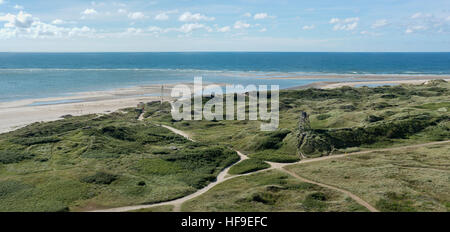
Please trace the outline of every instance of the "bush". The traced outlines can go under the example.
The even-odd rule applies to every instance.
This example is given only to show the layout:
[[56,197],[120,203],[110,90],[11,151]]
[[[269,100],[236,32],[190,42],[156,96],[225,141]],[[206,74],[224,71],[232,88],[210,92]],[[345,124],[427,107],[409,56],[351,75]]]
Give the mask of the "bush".
[[11,142],[22,145],[29,146],[38,144],[55,143],[60,142],[61,140],[61,139],[54,137],[38,137],[22,138],[18,137],[20,138],[14,138],[10,140]]
[[255,150],[277,149],[281,147],[281,143],[286,136],[290,133],[290,131],[285,129],[281,129],[283,130],[278,130],[273,132],[267,133],[263,136],[256,140],[253,146]]
[[299,161],[300,159],[298,156],[285,154],[278,153],[278,151],[274,150],[266,150],[264,151],[258,152],[250,155],[251,158],[263,160],[272,162],[285,163],[291,163]]
[[322,114],[317,116],[317,120],[325,120],[331,117],[331,115],[327,114]]
[[312,193],[306,196],[305,200],[303,202],[303,206],[308,209],[313,210],[321,210],[326,207],[326,205],[325,201],[327,200],[327,196],[324,193],[320,192],[314,192],[316,193]]
[[266,169],[270,167],[270,165],[263,161],[258,159],[247,159],[235,165],[229,170],[229,174],[231,174],[235,175],[249,173],[264,169]]
[[262,203],[266,205],[274,205],[277,201],[279,197],[278,196],[271,193],[268,193],[264,192],[262,193],[257,193],[253,194],[251,200],[257,202]]
[[35,155],[31,153],[24,152],[18,151],[14,151],[10,150],[12,151],[0,151],[0,163],[5,164],[17,163],[24,160],[29,159],[31,159],[36,156]]
[[369,115],[366,120],[367,122],[371,123],[380,121],[384,119],[383,117],[379,117],[374,115]]
[[101,184],[108,185],[117,180],[118,176],[116,175],[103,172],[97,172],[97,173],[91,176],[88,176],[81,179],[81,182],[97,184]]

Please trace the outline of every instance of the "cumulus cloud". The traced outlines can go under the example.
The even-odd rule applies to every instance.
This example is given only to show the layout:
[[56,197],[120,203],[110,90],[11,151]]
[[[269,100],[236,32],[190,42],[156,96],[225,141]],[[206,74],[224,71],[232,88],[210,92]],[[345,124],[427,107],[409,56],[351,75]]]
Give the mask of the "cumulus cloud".
[[169,18],[169,16],[164,12],[162,13],[161,13],[155,16],[155,20],[162,21],[168,20]]
[[220,32],[224,32],[222,33],[227,32],[228,32],[232,29],[231,28],[230,26],[226,26],[224,27],[218,28],[217,31]]
[[250,17],[248,18],[252,17],[252,14],[248,12],[243,15],[245,17]]
[[87,9],[85,10],[80,14],[85,15],[87,16],[88,15],[95,15],[99,13],[96,11],[97,10],[90,8],[92,9]]
[[72,28],[61,27],[51,24],[45,23],[40,21],[40,19],[22,11],[17,14],[8,14],[0,16],[0,22],[5,22],[3,28],[0,28],[0,38],[13,38],[17,37],[26,38],[51,38],[58,37],[85,36],[92,36],[96,31],[85,26],[80,28],[76,27]]
[[241,21],[237,21],[236,23],[235,21],[234,28],[237,29],[245,29],[250,27],[251,25],[245,22]]
[[133,20],[138,20],[145,19],[146,17],[144,13],[140,12],[132,12],[128,14],[128,18],[132,19]]
[[56,19],[52,21],[52,24],[56,25],[60,25],[65,23],[66,22],[60,19]]
[[184,22],[188,22],[202,21],[212,21],[216,19],[213,17],[208,17],[204,15],[198,13],[194,14],[193,14],[190,12],[186,12],[179,16],[179,21]]
[[151,26],[149,27],[148,27],[147,31],[148,31],[152,33],[158,33],[164,31],[159,27],[155,26]]
[[22,11],[20,11],[17,15],[9,14],[2,16],[0,16],[0,21],[6,21],[5,27],[9,27],[10,28],[14,27],[21,28],[29,28],[33,23],[36,19],[31,16],[33,15],[26,13],[25,13]]
[[187,33],[191,33],[192,31],[204,28],[206,28],[207,27],[203,24],[194,23],[190,24],[186,24],[182,25],[179,29],[180,32]]
[[418,12],[411,16],[410,22],[406,25],[405,34],[409,34],[427,31],[427,33],[433,32],[442,33],[446,32],[450,32],[450,16],[446,15],[447,16],[430,14],[428,13]]
[[125,14],[128,12],[126,11],[128,10],[124,9],[121,8],[116,11],[120,14]]
[[21,10],[25,9],[24,8],[23,6],[19,5],[16,4],[14,7],[14,9]]
[[1,6],[4,2],[4,0],[0,0],[0,4]]
[[336,18],[332,18],[329,22],[330,24],[334,24],[333,30],[336,31],[341,31],[339,30],[347,31],[351,31],[356,29],[358,25],[359,19],[358,17],[353,17],[351,18],[342,19]]
[[258,13],[254,15],[254,19],[258,20],[259,19],[264,19],[268,17],[268,14],[266,13]]
[[253,18],[256,20],[260,20],[270,18],[275,18],[275,16],[271,16],[266,13],[259,13],[255,14]]
[[126,32],[124,33],[127,35],[138,35],[144,32],[142,31],[144,30],[137,28],[127,28]]
[[304,30],[311,30],[315,29],[315,25],[306,25],[301,28]]
[[372,28],[379,28],[387,26],[389,24],[387,20],[385,19],[379,19],[381,20],[377,20],[373,25],[372,23]]

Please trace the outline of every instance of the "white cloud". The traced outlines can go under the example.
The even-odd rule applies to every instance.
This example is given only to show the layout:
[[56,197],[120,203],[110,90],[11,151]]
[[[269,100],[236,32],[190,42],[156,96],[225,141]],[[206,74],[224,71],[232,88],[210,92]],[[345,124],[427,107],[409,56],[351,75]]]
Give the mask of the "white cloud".
[[332,18],[329,22],[330,24],[334,24],[340,22],[340,19],[338,18]]
[[128,18],[132,19],[133,20],[140,20],[145,18],[147,17],[143,14],[145,13],[139,12],[132,12],[128,14]]
[[304,30],[311,30],[315,29],[315,25],[306,25],[301,28]]
[[[23,6],[19,5],[16,4],[14,7],[14,9],[22,10],[25,8]],[[0,0],[0,1],[1,1],[2,0]]]
[[198,13],[194,14],[193,14],[190,12],[186,12],[179,16],[179,21],[185,22],[198,21],[203,21],[201,20],[208,21],[212,21],[216,19],[213,17],[208,17],[204,15]]
[[266,13],[258,13],[254,15],[254,19],[259,20],[260,19],[264,19],[268,17],[268,14]]
[[1,6],[4,2],[4,0],[0,0],[0,4]]
[[155,16],[155,20],[162,21],[168,20],[169,18],[168,13],[167,15],[164,11],[163,13],[161,13]]
[[237,21],[236,23],[235,21],[234,28],[237,29],[242,29],[249,28],[251,25],[245,22],[241,21]]
[[266,32],[267,30],[267,28],[263,28],[258,31],[260,32]]
[[372,28],[380,28],[388,25],[389,24],[387,20],[385,19],[379,19],[381,20],[377,20],[372,26]]
[[252,17],[252,14],[248,12],[243,15],[245,17]]
[[62,20],[60,19],[56,19],[52,21],[52,24],[56,25],[60,25],[66,23]]
[[80,28],[76,27],[72,28],[60,27],[47,23],[41,22],[39,18],[34,17],[30,14],[20,11],[17,15],[9,14],[0,16],[0,21],[6,22],[3,28],[0,28],[0,38],[13,38],[17,37],[30,38],[52,38],[56,37],[59,38],[63,37],[80,36],[94,36],[95,30],[89,28],[85,26]]
[[116,11],[120,14],[125,14],[128,12],[126,11],[128,10],[124,9],[121,8]]
[[418,26],[411,26],[407,28],[405,32],[406,34],[410,34],[418,31],[423,31],[429,29],[425,26],[421,25],[416,25]]
[[345,31],[351,31],[356,29],[358,25],[358,23],[360,19],[357,17],[353,17],[351,18],[341,19],[337,18],[333,18],[328,22],[331,24],[335,24],[333,28],[334,31],[344,30]]
[[123,34],[130,35],[138,35],[143,33],[143,30],[138,28],[127,28],[126,32]]
[[185,33],[191,33],[192,31],[204,28],[206,28],[207,27],[203,24],[194,23],[190,24],[185,24],[181,26],[178,30],[179,31]]
[[231,28],[230,26],[227,26],[219,28],[216,30],[219,32],[228,32],[232,29]]
[[149,32],[156,33],[162,32],[162,29],[159,27],[154,26],[151,26],[147,29]]
[[94,9],[88,9],[84,10],[81,14],[84,15],[95,15],[99,13]]
[[33,16],[31,14],[25,13],[22,11],[20,11],[17,15],[9,14],[2,16],[0,16],[0,21],[4,21],[8,22],[3,26],[11,28],[13,27],[22,28],[28,28],[38,19],[33,18]]
[[260,20],[270,18],[275,18],[275,16],[268,15],[267,13],[259,13],[255,14],[253,18],[256,20]]

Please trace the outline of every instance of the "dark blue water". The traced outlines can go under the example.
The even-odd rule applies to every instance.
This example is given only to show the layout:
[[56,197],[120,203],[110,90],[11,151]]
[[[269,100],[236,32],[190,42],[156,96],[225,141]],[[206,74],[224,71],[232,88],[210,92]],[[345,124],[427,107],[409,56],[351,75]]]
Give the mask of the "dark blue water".
[[446,75],[450,75],[450,53],[0,53],[0,101],[7,101],[19,99],[57,96],[76,92],[102,90],[140,85],[165,83],[192,82],[194,76],[202,76],[206,82],[230,83],[235,84],[278,84],[281,88],[285,88],[312,83],[317,80],[274,80],[260,79],[267,76],[285,76],[327,74],[361,74]]

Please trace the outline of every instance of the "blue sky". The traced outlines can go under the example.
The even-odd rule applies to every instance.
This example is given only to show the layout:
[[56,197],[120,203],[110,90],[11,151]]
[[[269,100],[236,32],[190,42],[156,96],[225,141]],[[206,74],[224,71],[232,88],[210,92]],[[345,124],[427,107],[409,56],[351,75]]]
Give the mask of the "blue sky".
[[163,0],[131,1],[41,0],[0,0],[0,51],[88,52],[93,51],[346,51],[350,52],[367,51],[419,51],[450,52],[450,1],[446,0],[425,1],[421,0],[315,0],[302,1],[298,0],[232,0],[224,1],[202,0]]

